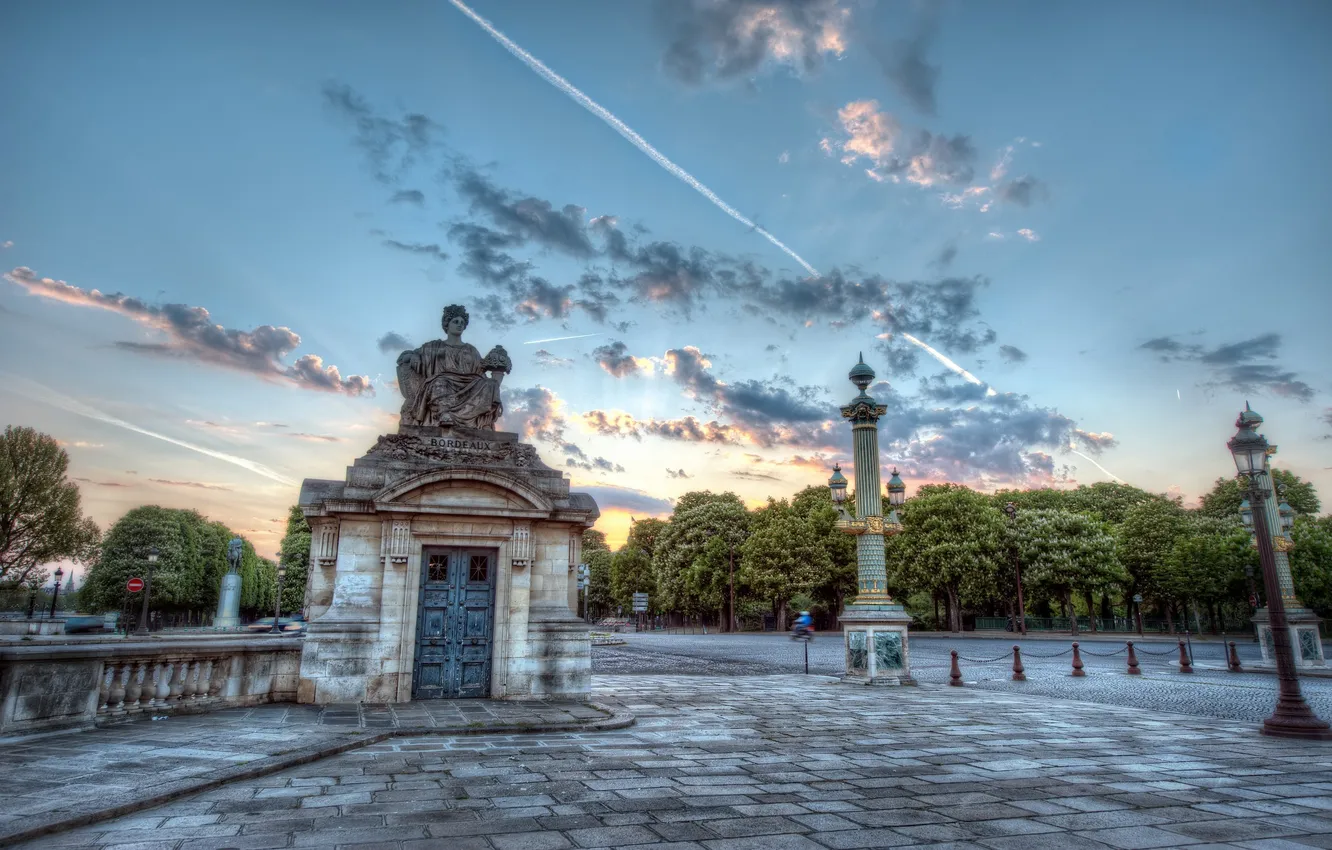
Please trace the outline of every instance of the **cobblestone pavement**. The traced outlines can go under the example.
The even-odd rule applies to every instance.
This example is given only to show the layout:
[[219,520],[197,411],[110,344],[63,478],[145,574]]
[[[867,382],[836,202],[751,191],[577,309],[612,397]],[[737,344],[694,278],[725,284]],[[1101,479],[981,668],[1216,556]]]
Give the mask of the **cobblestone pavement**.
[[[1081,640],[1080,644],[1086,677],[1071,678],[1071,640],[1020,640],[1027,682],[1011,682],[1012,640],[913,635],[910,646],[913,675],[921,682],[947,684],[951,650],[958,649],[965,683],[980,689],[1086,701],[1157,711],[1166,711],[1253,722],[1264,720],[1274,708],[1277,683],[1273,674],[1227,672],[1221,642],[1193,642],[1195,674],[1178,673],[1176,641],[1135,641],[1143,676],[1127,675],[1124,641]],[[706,635],[627,634],[624,645],[594,648],[594,673],[729,675],[789,673],[803,671],[805,645],[776,634]],[[809,672],[839,676],[845,669],[841,634],[819,635],[809,646]],[[1301,687],[1311,706],[1323,717],[1332,720],[1332,678],[1302,678]],[[1237,645],[1243,663],[1260,659],[1257,645]],[[978,665],[967,658],[991,662]]]
[[1036,850],[1055,848],[1245,847],[1253,850],[1332,846],[1332,746],[1261,738],[1248,724],[941,686],[870,689],[797,674],[764,677],[601,676],[594,679],[595,699],[621,704],[640,719],[630,730],[592,734],[396,739],[260,779],[245,781],[136,815],[46,838],[26,846],[208,850],[316,847],[367,850],[523,850],[642,847],[676,850],[817,850],[909,846]]
[[69,814],[94,811],[193,782],[221,770],[295,752],[359,738],[391,728],[471,728],[501,724],[566,724],[606,718],[605,713],[583,704],[470,700],[419,702],[400,705],[332,705],[323,707],[277,704],[191,715],[175,715],[159,722],[143,719],[98,729],[0,740],[0,837],[16,829],[27,829],[36,818],[54,818]]

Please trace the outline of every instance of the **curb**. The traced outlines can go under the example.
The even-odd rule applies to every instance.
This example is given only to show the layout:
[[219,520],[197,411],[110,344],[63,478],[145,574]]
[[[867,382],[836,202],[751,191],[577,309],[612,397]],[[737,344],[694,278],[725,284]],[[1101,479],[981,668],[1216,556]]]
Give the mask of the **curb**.
[[45,836],[139,812],[194,794],[215,789],[239,780],[258,778],[398,737],[419,737],[423,736],[460,737],[486,735],[601,732],[627,728],[635,724],[635,717],[627,711],[615,709],[605,704],[590,702],[585,705],[607,713],[607,718],[584,723],[522,724],[501,724],[483,727],[404,727],[366,734],[352,734],[351,738],[303,748],[156,787],[152,793],[122,804],[81,812],[66,812],[48,816],[39,815],[24,820],[25,828],[12,832],[0,832],[0,847],[6,847]]

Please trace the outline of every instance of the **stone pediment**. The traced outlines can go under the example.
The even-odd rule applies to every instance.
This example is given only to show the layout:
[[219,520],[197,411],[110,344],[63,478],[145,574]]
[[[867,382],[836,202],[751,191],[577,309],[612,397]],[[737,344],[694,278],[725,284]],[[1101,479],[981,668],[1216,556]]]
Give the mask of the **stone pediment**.
[[506,475],[502,471],[476,468],[449,468],[429,471],[395,482],[376,495],[373,500],[378,510],[404,510],[457,512],[467,510],[517,512],[536,511],[546,515],[556,507],[548,496],[521,479]]
[[519,442],[516,434],[467,428],[448,429],[424,426],[402,426],[398,434],[382,435],[366,455],[366,459],[379,459],[435,465],[492,466],[523,468],[545,468],[533,446]]

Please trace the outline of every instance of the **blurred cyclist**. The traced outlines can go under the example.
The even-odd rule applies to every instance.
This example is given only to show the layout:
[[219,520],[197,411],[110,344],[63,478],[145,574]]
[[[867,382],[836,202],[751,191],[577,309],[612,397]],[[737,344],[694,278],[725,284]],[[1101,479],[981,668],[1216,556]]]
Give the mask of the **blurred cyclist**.
[[802,611],[796,620],[793,629],[792,640],[801,638],[810,639],[813,637],[813,621],[809,611]]

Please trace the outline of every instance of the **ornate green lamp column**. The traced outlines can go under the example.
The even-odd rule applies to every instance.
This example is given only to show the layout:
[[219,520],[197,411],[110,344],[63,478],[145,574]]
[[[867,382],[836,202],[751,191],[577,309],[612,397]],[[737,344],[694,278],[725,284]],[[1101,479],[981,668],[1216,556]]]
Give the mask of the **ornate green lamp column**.
[[[1297,598],[1287,553],[1295,546],[1290,533],[1294,523],[1294,511],[1285,501],[1282,494],[1274,490],[1270,459],[1277,451],[1276,445],[1265,445],[1260,467],[1252,477],[1251,487],[1257,487],[1261,492],[1262,509],[1271,538],[1276,578],[1285,612],[1285,618],[1296,666],[1321,668],[1326,666],[1320,631],[1321,619]],[[1276,667],[1276,657],[1270,604],[1257,610],[1253,618],[1262,651],[1263,665]],[[1265,420],[1247,404],[1235,423],[1240,435],[1261,439],[1256,430]],[[1240,515],[1245,526],[1253,533],[1255,524],[1250,500],[1246,498],[1241,504]]]
[[[882,511],[877,422],[888,410],[866,393],[876,374],[861,358],[848,376],[860,392],[840,413],[852,423],[856,515],[853,519],[845,509],[847,481],[837,466],[828,484],[840,515],[838,528],[856,536],[858,589],[856,598],[846,605],[840,617],[845,636],[847,672],[844,681],[883,685],[916,684],[910,675],[907,628],[911,617],[887,594],[884,535],[900,531],[895,509],[885,523]],[[895,470],[888,490],[891,504],[901,504],[905,489]]]

